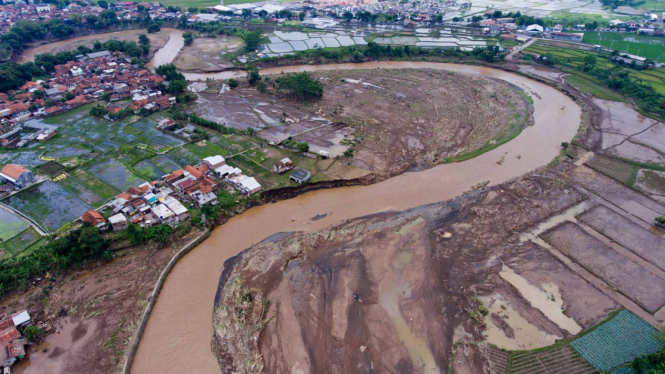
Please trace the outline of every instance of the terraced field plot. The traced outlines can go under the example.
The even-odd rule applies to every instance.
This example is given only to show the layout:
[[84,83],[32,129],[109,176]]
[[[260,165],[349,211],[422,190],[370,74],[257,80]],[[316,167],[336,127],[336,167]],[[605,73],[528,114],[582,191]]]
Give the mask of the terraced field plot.
[[58,181],[56,183],[66,190],[85,202],[90,205],[97,207],[101,206],[107,201],[101,197],[90,189],[85,187],[81,184],[71,177],[66,178]]
[[172,160],[166,155],[158,155],[149,160],[165,174],[170,173],[181,168],[179,165]]
[[613,285],[616,289],[630,299],[634,301],[648,311],[653,313],[665,304],[665,281],[653,274],[637,263],[625,257],[604,243],[588,234],[579,226],[573,223],[565,223],[542,235],[543,239],[558,250],[609,284]]
[[556,346],[546,349],[528,352],[512,352],[510,358],[510,363],[509,374],[537,374],[541,373],[554,374],[586,374],[599,373],[592,366],[578,355],[573,349],[566,345],[562,346]]
[[53,231],[58,230],[62,225],[79,217],[86,211],[91,209],[92,207],[55,183],[50,180],[23,190],[16,194],[2,201],[27,215],[47,229]]
[[160,145],[165,145],[173,147],[183,145],[184,143],[183,141],[167,134],[165,134],[156,129],[156,123],[151,120],[146,118],[133,123],[131,126],[132,127],[141,131],[140,136],[149,140],[152,146],[159,144]]
[[73,179],[80,184],[89,191],[93,191],[103,199],[107,200],[110,199],[122,191],[117,190],[105,183],[97,179],[91,174],[84,170],[79,168],[73,171],[67,179]]
[[160,170],[156,165],[152,163],[149,159],[145,159],[134,165],[132,168],[142,175],[146,176],[151,180],[155,180],[164,175],[165,173]]
[[665,348],[665,344],[662,341],[663,334],[644,321],[628,311],[620,311],[612,320],[603,324],[591,332],[571,343],[571,347],[595,368],[603,372],[609,371],[619,366],[630,362],[639,356],[653,353]]
[[665,240],[661,237],[651,232],[644,229],[626,218],[604,206],[600,205],[581,215],[578,219],[590,226],[598,232],[616,242],[661,269],[665,271]]
[[18,255],[25,249],[41,240],[42,236],[32,227],[29,227],[23,231],[9,240],[4,242],[0,243],[0,251],[3,251],[2,257],[5,257],[9,255],[14,256]]
[[87,167],[87,171],[94,175],[99,179],[117,190],[124,191],[133,186],[135,187],[145,182],[146,181],[137,176],[127,169],[123,164],[116,160],[112,159]]
[[13,237],[24,230],[28,227],[28,223],[21,219],[16,215],[4,209],[0,209],[0,241],[5,241]]
[[188,165],[194,165],[200,162],[200,158],[192,153],[185,147],[179,147],[172,150],[168,152],[168,157],[177,164],[181,167]]

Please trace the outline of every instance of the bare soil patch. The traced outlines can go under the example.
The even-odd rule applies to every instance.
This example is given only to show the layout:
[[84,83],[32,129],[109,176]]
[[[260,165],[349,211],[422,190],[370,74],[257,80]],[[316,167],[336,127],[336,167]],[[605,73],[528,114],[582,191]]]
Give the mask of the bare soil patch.
[[633,222],[608,208],[602,205],[594,208],[580,215],[578,219],[605,236],[618,243],[659,268],[665,271],[665,239],[651,232],[647,231]]
[[229,55],[242,49],[244,45],[243,40],[232,36],[222,35],[216,38],[198,38],[194,40],[190,46],[185,46],[178,54],[173,62],[181,72],[196,73],[207,73],[223,71],[234,68],[234,64],[229,60]]
[[262,94],[247,86],[228,91],[210,87],[211,92],[201,94],[194,111],[207,118],[237,128],[254,127],[265,140],[279,142],[291,137],[300,142],[308,142],[313,151],[324,150],[330,152],[331,156],[341,156],[346,149],[353,147],[355,155],[350,161],[353,166],[385,176],[392,176],[407,170],[424,169],[466,154],[473,155],[511,138],[532,123],[532,109],[526,94],[520,89],[504,81],[469,74],[432,70],[390,70],[321,71],[311,75],[325,83],[323,99],[309,104],[282,99],[270,93]]
[[134,41],[138,43],[138,38],[140,34],[146,34],[150,40],[151,44],[148,59],[150,59],[155,52],[166,44],[169,39],[169,35],[168,30],[162,30],[159,32],[150,34],[142,29],[140,30],[128,30],[102,34],[90,35],[70,39],[41,45],[24,51],[19,58],[19,62],[24,62],[33,61],[36,55],[46,53],[54,54],[63,51],[72,51],[81,45],[92,48],[95,42],[105,42],[109,40],[130,41]]
[[625,257],[600,241],[586,233],[583,229],[573,223],[565,223],[546,233],[543,238],[555,248],[612,286],[648,311],[654,313],[665,304],[665,281],[653,274],[637,263]]
[[[4,314],[27,308],[35,321],[52,321],[58,333],[49,334],[42,343],[28,349],[28,357],[12,368],[12,372],[48,374],[65,373],[116,373],[122,365],[130,340],[136,329],[158,276],[181,242],[186,243],[198,233],[192,232],[171,245],[160,249],[135,249],[108,263],[94,264],[62,274],[49,274],[40,285],[22,293],[17,293],[3,300],[0,307]],[[61,316],[62,307],[68,312]],[[48,277],[55,277],[52,283]]]
[[[516,234],[549,216],[579,202],[584,197],[563,183],[531,175],[482,192],[476,192],[448,202],[429,205],[398,213],[384,213],[346,221],[327,229],[311,234],[298,233],[269,239],[228,260],[220,282],[213,325],[228,324],[221,310],[241,307],[246,310],[259,310],[258,300],[269,298],[271,305],[259,326],[258,342],[235,343],[245,335],[215,335],[215,351],[223,370],[231,370],[243,358],[261,352],[267,372],[283,372],[295,367],[304,372],[348,373],[369,370],[422,373],[443,372],[448,366],[451,348],[456,340],[483,340],[485,328],[500,325],[492,334],[503,334],[506,341],[523,337],[524,331],[533,329],[543,336],[566,337],[571,335],[543,314],[544,308],[557,308],[559,304],[552,302],[545,306],[533,304],[500,275],[503,263],[508,262],[540,292],[558,287],[567,316],[586,328],[605,317],[617,304],[585,281],[568,270],[545,250],[533,244],[520,244]],[[221,298],[235,279],[242,279],[253,302],[234,304]],[[477,319],[479,305],[476,297],[502,301],[494,306],[497,314]],[[484,353],[477,352],[463,365],[474,373],[486,372],[474,369],[474,361],[485,362]],[[529,343],[540,348],[553,342],[536,338]],[[504,317],[507,313],[500,306],[510,309],[510,318]],[[236,350],[244,346],[242,355]]]

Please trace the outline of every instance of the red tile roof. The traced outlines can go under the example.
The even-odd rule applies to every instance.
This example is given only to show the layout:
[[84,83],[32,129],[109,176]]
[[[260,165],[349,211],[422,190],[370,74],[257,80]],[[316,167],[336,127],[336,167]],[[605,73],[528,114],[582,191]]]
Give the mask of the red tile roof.
[[14,179],[18,179],[23,172],[29,171],[25,168],[21,166],[13,164],[7,164],[0,172]]
[[94,210],[89,210],[84,213],[81,218],[83,222],[88,222],[95,226],[100,223],[104,223],[105,221],[104,217],[98,212]]

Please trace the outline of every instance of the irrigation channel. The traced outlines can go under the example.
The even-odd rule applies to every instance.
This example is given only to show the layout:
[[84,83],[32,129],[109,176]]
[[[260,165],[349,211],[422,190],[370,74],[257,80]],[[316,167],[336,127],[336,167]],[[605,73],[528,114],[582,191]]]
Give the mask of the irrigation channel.
[[[349,187],[310,192],[289,200],[253,208],[214,230],[209,238],[180,260],[168,277],[149,320],[132,367],[132,373],[155,373],[174,372],[219,373],[218,364],[210,349],[212,330],[213,303],[224,261],[274,233],[293,231],[316,231],[343,220],[381,212],[403,210],[425,204],[448,200],[470,190],[472,186],[485,181],[499,184],[545,165],[558,155],[561,143],[572,141],[581,122],[581,109],[574,101],[554,88],[519,75],[491,68],[465,65],[419,62],[372,62],[359,64],[304,65],[261,70],[261,75],[273,75],[288,72],[352,69],[435,69],[481,75],[504,80],[523,88],[534,100],[534,126],[529,127],[513,140],[475,158],[459,163],[443,164],[426,171],[407,173],[373,185]],[[172,37],[164,48],[155,55],[154,66],[170,62],[182,46],[182,38]],[[187,80],[223,79],[232,77],[243,72],[223,72],[210,74],[186,74]],[[325,218],[313,221],[312,217],[327,214]],[[496,164],[501,157],[506,157],[502,165]]]

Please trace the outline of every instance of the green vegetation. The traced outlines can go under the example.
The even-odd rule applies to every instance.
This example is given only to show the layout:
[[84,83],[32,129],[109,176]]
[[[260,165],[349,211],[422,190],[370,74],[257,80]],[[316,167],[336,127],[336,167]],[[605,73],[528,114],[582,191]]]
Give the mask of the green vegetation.
[[665,226],[665,217],[661,216],[659,216],[655,218],[655,223],[660,226]]
[[589,44],[598,45],[621,52],[644,57],[657,62],[665,62],[665,40],[660,37],[642,35],[631,33],[607,32],[595,32],[587,31],[584,35],[583,42]]
[[41,240],[42,238],[33,227],[29,227],[12,238],[6,241],[0,242],[0,249],[6,257],[8,254],[14,256],[19,255],[23,251]]
[[308,73],[304,72],[300,73],[289,73],[276,79],[276,83],[278,84],[278,92],[281,92],[294,99],[301,101],[311,101],[321,98],[323,94],[323,84],[321,81],[311,78]]
[[573,85],[577,84],[583,90],[597,94],[602,98],[620,98],[609,90],[611,90],[634,99],[643,110],[660,117],[664,112],[659,106],[665,99],[665,80],[660,80],[659,75],[665,77],[665,69],[638,70],[628,67],[622,67],[617,65],[610,60],[612,56],[609,52],[592,50],[580,49],[572,45],[568,48],[563,46],[559,43],[555,44],[550,44],[546,42],[537,42],[528,47],[523,53],[536,57],[548,57],[540,61],[558,65],[564,71],[573,74],[568,77]]
[[28,286],[28,280],[52,270],[64,270],[72,266],[80,265],[87,261],[101,259],[110,260],[112,256],[109,248],[111,243],[103,237],[97,228],[85,223],[82,228],[74,230],[65,236],[52,240],[47,244],[37,248],[27,255],[0,260],[0,296],[10,291]]
[[39,341],[45,336],[45,332],[43,328],[39,326],[35,325],[29,325],[23,329],[23,333],[28,341],[33,343]]

